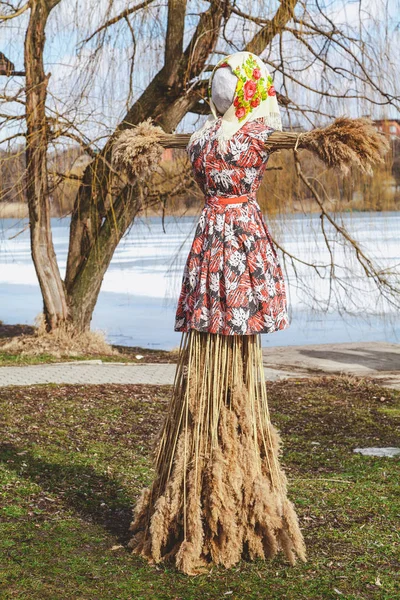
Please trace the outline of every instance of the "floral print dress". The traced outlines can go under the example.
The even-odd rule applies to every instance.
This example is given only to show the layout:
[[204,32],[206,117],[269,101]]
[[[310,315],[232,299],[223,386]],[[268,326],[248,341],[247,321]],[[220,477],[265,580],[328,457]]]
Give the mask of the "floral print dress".
[[[260,118],[246,123],[231,138],[222,154],[219,149],[216,135],[221,123],[221,119],[192,136],[187,148],[196,181],[205,195],[205,203],[185,266],[176,315],[175,331],[186,332],[193,329],[203,332],[231,335],[248,335],[258,333],[269,333],[289,327],[285,284],[277,253],[256,199],[256,192],[261,182],[269,156],[264,143],[274,130]],[[233,203],[229,204],[230,196]]]

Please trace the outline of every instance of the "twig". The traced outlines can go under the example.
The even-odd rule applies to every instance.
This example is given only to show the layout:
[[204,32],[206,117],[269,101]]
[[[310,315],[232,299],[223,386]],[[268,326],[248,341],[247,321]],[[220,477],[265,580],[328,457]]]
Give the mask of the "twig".
[[26,231],[30,227],[30,223],[28,223],[22,230],[18,232],[14,235],[8,238],[10,240],[14,239],[22,233]]

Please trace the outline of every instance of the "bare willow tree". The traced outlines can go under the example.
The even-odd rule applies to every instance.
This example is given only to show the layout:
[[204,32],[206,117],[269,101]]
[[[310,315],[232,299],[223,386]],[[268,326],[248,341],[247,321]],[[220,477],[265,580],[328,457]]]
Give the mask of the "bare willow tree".
[[[1,97],[3,103],[24,105],[24,113],[1,115],[6,141],[15,138],[9,133],[10,124],[25,122],[26,128],[14,135],[24,135],[26,143],[26,194],[28,200],[33,259],[43,296],[45,318],[49,331],[70,322],[78,332],[88,330],[104,276],[118,244],[137,216],[155,197],[142,180],[128,181],[112,168],[111,153],[115,134],[150,118],[167,132],[193,125],[195,119],[209,111],[205,98],[209,72],[219,56],[238,50],[246,50],[261,55],[273,73],[287,127],[314,126],[341,114],[374,114],[379,117],[387,110],[400,107],[396,86],[391,15],[385,3],[378,12],[377,3],[331,3],[326,0],[288,0],[260,2],[227,0],[165,0],[161,4],[146,0],[123,7],[119,1],[67,3],[62,0],[30,0],[26,2],[0,2],[0,26],[6,29],[16,22],[25,30],[24,53],[26,83],[10,95],[6,88]],[[61,277],[55,256],[50,225],[48,156],[49,144],[76,142],[92,159],[83,174],[71,216],[68,256],[65,278]],[[83,57],[75,79],[82,84],[75,112],[50,91],[51,79],[44,69],[45,33],[50,17],[67,14],[74,12],[77,31],[84,22],[97,24],[84,38],[74,42],[77,55]],[[79,126],[79,110],[83,111],[90,87],[103,68],[104,48],[116,47],[129,38],[130,60],[116,66],[129,74],[129,84],[125,101],[126,109],[112,128],[97,136]],[[296,158],[297,172],[321,209],[321,226],[329,247],[324,225],[327,220],[353,249],[365,272],[389,298],[394,299],[399,291],[365,253],[340,222],[327,212],[321,199],[322,190],[303,173],[300,163]],[[297,258],[281,249],[294,265]]]

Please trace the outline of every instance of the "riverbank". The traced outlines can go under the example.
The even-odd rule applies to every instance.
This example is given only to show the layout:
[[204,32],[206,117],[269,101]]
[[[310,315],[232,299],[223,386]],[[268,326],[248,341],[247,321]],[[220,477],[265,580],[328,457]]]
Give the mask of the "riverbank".
[[[199,217],[203,204],[203,199],[199,196],[198,203],[194,202],[192,206],[186,208],[181,205],[175,206],[167,206],[165,210],[162,206],[158,207],[151,207],[147,208],[140,213],[140,218],[149,217],[158,217],[161,219],[167,216],[176,218],[191,217]],[[266,210],[268,217],[303,214],[320,214],[320,206],[312,199],[305,199],[301,201],[293,201],[292,205],[270,211]],[[356,213],[377,212],[400,212],[400,205],[394,204],[380,207],[374,211],[369,207],[363,208],[360,202],[336,204],[329,200],[325,205],[325,209],[329,212]],[[15,202],[15,203],[0,203],[0,220],[5,219],[26,219],[29,215],[28,207],[26,203]],[[61,219],[67,218],[70,214],[61,214],[55,209],[51,208],[49,217]]]
[[156,350],[133,346],[110,345],[111,350],[115,353],[106,354],[98,353],[70,355],[59,355],[40,352],[40,348],[36,354],[23,354],[4,349],[4,345],[21,336],[33,336],[37,329],[35,326],[22,324],[5,324],[0,320],[0,367],[9,366],[21,366],[47,364],[58,363],[63,362],[67,363],[72,360],[76,362],[89,361],[130,364],[153,363],[151,364],[164,363],[175,363],[177,356],[177,350]]
[[28,218],[29,213],[28,208],[28,204],[20,202],[16,202],[10,203],[0,202],[0,219],[19,219]]
[[[6,343],[21,336],[30,336],[35,332],[35,327],[18,325],[8,326],[0,323],[0,386],[9,385],[30,385],[49,382],[58,383],[115,383],[172,384],[174,380],[175,367],[178,357],[178,349],[167,351],[150,350],[145,348],[111,345],[109,354],[94,353],[88,354],[64,355],[57,350],[52,354],[42,352],[39,347],[36,353],[32,353],[33,344],[29,344],[30,354],[7,350]],[[263,359],[266,379],[270,382],[285,379],[315,377],[330,375],[340,375],[373,381],[394,389],[400,390],[400,344],[391,344],[382,342],[363,343],[327,344],[263,348]]]

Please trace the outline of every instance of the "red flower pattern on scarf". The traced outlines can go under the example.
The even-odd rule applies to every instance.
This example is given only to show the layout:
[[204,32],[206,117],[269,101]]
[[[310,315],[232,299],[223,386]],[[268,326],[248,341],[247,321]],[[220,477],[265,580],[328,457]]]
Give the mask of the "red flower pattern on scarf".
[[251,102],[251,106],[254,108],[256,108],[260,103],[260,97],[256,97],[258,98],[254,98]]
[[257,84],[252,80],[248,80],[244,85],[244,94],[245,100],[249,100],[253,97],[255,93],[257,88]]

